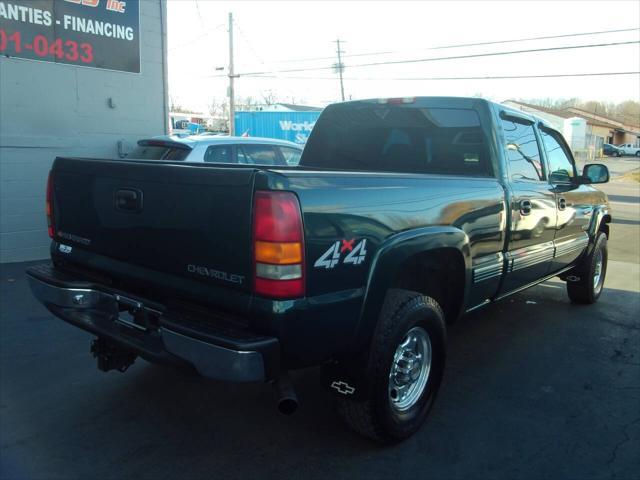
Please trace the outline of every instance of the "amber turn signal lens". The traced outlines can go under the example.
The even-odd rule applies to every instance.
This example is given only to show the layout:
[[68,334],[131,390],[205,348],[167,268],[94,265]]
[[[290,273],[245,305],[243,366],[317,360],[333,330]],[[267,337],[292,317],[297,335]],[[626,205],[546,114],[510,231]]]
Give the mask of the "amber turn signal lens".
[[256,241],[254,245],[255,251],[255,261],[257,262],[273,264],[294,264],[302,262],[302,252],[301,243],[297,242],[272,242]]

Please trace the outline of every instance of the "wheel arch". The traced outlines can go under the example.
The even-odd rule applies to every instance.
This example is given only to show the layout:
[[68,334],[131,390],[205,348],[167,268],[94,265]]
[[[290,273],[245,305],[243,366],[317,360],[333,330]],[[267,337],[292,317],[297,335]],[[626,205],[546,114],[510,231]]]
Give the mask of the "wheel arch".
[[[355,334],[355,340],[359,347],[367,346],[377,324],[379,313],[384,303],[386,291],[390,288],[400,288],[417,291],[429,296],[440,297],[433,299],[446,302],[441,306],[450,320],[458,317],[464,309],[471,280],[471,260],[469,239],[465,232],[455,227],[442,226],[440,227],[426,227],[400,233],[387,239],[376,252],[369,273],[362,307]],[[463,288],[463,295],[454,295],[450,289],[440,289],[440,296],[434,289],[434,285],[444,285],[453,289]],[[430,271],[446,275],[446,282],[435,282],[426,275]]]
[[599,205],[594,207],[592,218],[588,229],[589,243],[584,255],[589,255],[594,248],[598,232],[604,232],[608,239],[610,234],[609,224],[612,220],[608,205]]
[[612,216],[608,213],[607,213],[602,216],[602,218],[599,223],[598,230],[604,232],[606,235],[608,239],[610,235],[610,230],[609,225],[612,221]]
[[610,230],[609,225],[612,221],[612,217],[607,205],[602,205],[594,207],[592,222],[589,228],[590,245],[594,243],[597,232],[602,231],[609,237]]

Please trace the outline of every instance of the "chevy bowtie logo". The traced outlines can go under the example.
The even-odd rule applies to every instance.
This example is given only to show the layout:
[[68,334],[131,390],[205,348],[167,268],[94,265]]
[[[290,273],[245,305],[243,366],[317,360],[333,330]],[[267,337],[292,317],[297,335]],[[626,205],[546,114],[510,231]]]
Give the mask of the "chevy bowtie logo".
[[347,383],[342,381],[335,381],[329,386],[344,395],[351,395],[355,392],[355,388],[351,386]]

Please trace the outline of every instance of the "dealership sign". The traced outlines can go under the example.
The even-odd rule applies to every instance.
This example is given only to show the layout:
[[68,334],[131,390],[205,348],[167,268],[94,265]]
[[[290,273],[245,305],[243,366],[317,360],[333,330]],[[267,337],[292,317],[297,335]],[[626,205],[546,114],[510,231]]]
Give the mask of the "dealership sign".
[[140,53],[139,0],[0,0],[0,55],[52,62],[136,73],[140,73]]

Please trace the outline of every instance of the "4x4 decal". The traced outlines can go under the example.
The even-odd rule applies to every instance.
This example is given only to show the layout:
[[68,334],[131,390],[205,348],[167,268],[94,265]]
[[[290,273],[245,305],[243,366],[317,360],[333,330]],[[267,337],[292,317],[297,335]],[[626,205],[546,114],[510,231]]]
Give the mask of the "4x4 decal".
[[366,239],[362,240],[354,246],[356,239],[343,239],[336,242],[315,261],[314,267],[318,268],[333,269],[340,262],[342,253],[348,253],[341,262],[344,264],[349,264],[358,265],[364,262],[367,253],[366,248]]

